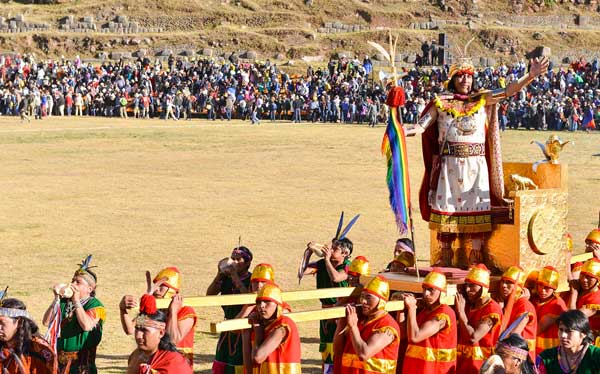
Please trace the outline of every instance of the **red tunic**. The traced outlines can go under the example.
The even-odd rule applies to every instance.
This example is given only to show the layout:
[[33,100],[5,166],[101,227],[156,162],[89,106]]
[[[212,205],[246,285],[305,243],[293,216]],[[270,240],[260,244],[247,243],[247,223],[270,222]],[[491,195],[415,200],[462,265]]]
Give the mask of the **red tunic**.
[[510,326],[518,317],[524,313],[528,313],[528,322],[527,324],[521,333],[521,336],[527,341],[529,349],[529,355],[534,363],[536,355],[535,352],[537,329],[537,316],[535,308],[529,300],[523,297],[521,297],[515,301],[509,320],[506,326]]
[[264,362],[259,365],[255,365],[253,369],[254,374],[301,374],[301,347],[299,334],[295,323],[289,317],[282,315],[266,327],[264,334],[266,339],[277,328],[282,327],[286,329],[287,335],[281,344],[268,356]]
[[350,337],[346,338],[341,362],[343,374],[359,374],[378,373],[395,374],[398,355],[399,343],[399,327],[397,322],[390,314],[386,312],[382,316],[372,320],[366,321],[359,321],[358,326],[361,338],[367,342],[372,335],[386,331],[391,331],[394,336],[393,341],[384,348],[369,359],[365,361],[361,361],[354,348]]
[[403,373],[436,374],[452,374],[456,373],[456,361],[457,329],[455,313],[448,305],[441,304],[433,310],[423,310],[418,313],[417,318],[418,325],[421,326],[428,321],[435,320],[446,320],[446,327],[434,335],[418,343],[409,343],[403,363]]
[[185,337],[177,344],[177,348],[179,352],[183,354],[191,368],[193,368],[194,356],[193,352],[195,327],[197,322],[197,317],[193,308],[188,306],[183,306],[179,311],[177,316],[177,320],[181,321],[188,318],[193,318],[193,326]]
[[480,368],[485,360],[490,357],[499,337],[502,317],[502,311],[498,303],[490,298],[483,306],[477,309],[471,309],[467,304],[466,313],[469,324],[476,329],[482,320],[489,318],[493,321],[493,325],[489,332],[474,345],[469,341],[472,339],[464,327],[458,328],[457,366],[456,372],[462,374],[478,374]]
[[128,362],[129,365],[127,373],[130,374],[136,373],[143,374],[192,374],[193,372],[186,360],[179,352],[158,350],[148,360],[146,357],[138,348],[130,356]]
[[595,338],[600,337],[600,289],[595,291],[580,295],[577,300],[576,305],[577,309],[585,308],[596,311],[596,314],[590,317],[589,321],[592,332]]
[[[536,313],[538,317],[538,324],[546,316],[557,318],[559,317],[561,313],[567,310],[566,304],[563,299],[553,295],[548,301],[544,302],[538,301],[535,303]],[[537,335],[536,342],[536,355],[539,355],[543,350],[558,346],[559,345],[558,332],[558,325],[554,323],[543,332]]]

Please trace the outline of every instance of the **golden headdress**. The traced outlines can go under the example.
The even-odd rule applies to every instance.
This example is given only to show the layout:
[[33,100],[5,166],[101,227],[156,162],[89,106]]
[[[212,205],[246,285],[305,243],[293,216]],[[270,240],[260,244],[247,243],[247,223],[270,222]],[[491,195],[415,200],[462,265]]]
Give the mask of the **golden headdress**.
[[594,243],[600,244],[600,229],[598,228],[593,230],[586,236],[585,242],[590,241]]
[[274,271],[271,265],[266,263],[262,263],[255,266],[251,276],[251,281],[262,282],[272,283],[275,281],[274,276]]
[[465,282],[478,285],[482,287],[482,297],[487,297],[489,294],[490,276],[490,272],[484,264],[479,264],[472,267],[469,271],[465,279]]
[[163,269],[157,274],[153,280],[153,284],[163,280],[163,284],[170,288],[165,295],[165,297],[172,297],[178,293],[181,287],[181,275],[179,269],[176,267],[168,267]]
[[421,286],[425,286],[436,289],[442,292],[446,292],[447,283],[446,276],[437,269],[432,269],[427,275],[423,281]]
[[559,280],[559,273],[553,266],[547,266],[539,271],[537,283],[542,285],[556,290],[558,286]]
[[362,292],[366,292],[379,298],[380,300],[378,305],[378,309],[384,309],[385,305],[389,298],[390,292],[390,287],[388,282],[383,278],[379,276],[375,276],[377,277],[372,278],[370,282],[363,288]]
[[585,274],[600,280],[600,260],[596,259],[597,258],[593,258],[589,260],[588,260],[584,263],[582,268],[581,270],[581,274]]
[[457,51],[460,56],[456,60],[450,67],[448,75],[448,79],[444,83],[444,87],[447,89],[452,80],[455,75],[459,74],[460,75],[465,74],[473,76],[475,72],[475,68],[473,63],[471,59],[467,57],[467,53],[468,47],[474,39],[473,37],[472,39],[468,41],[462,51],[458,50]]
[[285,309],[291,310],[288,304],[283,301],[282,292],[280,288],[276,284],[272,283],[267,283],[264,287],[259,290],[256,297],[256,301],[267,301],[276,302],[277,306],[276,316],[278,317],[282,315],[282,311],[285,307]]
[[367,258],[363,256],[357,256],[352,262],[349,267],[348,272],[349,275],[358,276],[365,275],[369,275],[370,273],[370,266],[369,262]]
[[500,279],[514,284],[516,284],[519,288],[523,287],[527,278],[524,269],[519,266],[510,266],[503,274]]
[[393,262],[401,263],[402,264],[406,267],[410,267],[414,266],[415,262],[415,258],[413,252],[404,251],[394,258]]

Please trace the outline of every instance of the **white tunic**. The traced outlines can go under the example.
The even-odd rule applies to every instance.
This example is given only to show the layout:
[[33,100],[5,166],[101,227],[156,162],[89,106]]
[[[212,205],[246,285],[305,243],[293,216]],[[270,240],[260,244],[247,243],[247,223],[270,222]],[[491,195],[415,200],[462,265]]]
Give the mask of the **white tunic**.
[[430,191],[428,197],[432,212],[431,222],[439,231],[460,232],[476,232],[487,231],[491,230],[490,201],[490,193],[488,169],[485,157],[486,125],[487,118],[485,107],[481,107],[475,114],[456,118],[445,112],[438,110],[437,124],[439,135],[438,141],[441,155],[440,162],[440,171],[436,191]]

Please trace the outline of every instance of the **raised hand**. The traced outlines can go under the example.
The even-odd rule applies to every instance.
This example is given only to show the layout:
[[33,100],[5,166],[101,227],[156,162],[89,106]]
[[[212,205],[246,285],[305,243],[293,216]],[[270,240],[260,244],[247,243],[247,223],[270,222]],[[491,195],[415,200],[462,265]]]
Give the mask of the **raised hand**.
[[541,57],[537,57],[533,59],[530,60],[530,66],[529,73],[532,77],[536,77],[546,72],[549,66],[549,61],[547,57],[543,56]]

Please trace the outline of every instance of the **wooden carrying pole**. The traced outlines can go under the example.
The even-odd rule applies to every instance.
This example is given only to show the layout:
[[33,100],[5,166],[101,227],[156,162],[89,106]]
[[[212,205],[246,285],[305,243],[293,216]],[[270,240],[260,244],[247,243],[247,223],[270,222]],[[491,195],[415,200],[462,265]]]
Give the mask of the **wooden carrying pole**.
[[[338,307],[334,307],[308,311],[296,312],[285,314],[290,317],[295,323],[337,318],[345,317],[345,306],[340,306]],[[247,318],[242,318],[240,319],[234,319],[217,322],[211,322],[210,327],[210,332],[215,334],[226,331],[241,330],[251,328]],[[404,301],[388,301],[386,305],[386,312],[404,310]],[[454,295],[450,295],[443,297],[442,302],[452,306],[454,302]]]
[[[219,295],[210,296],[190,297],[184,297],[183,305],[193,307],[207,307],[255,304],[256,295],[251,293],[245,294]],[[355,289],[354,287],[339,287],[335,288],[330,288],[306,290],[282,292],[282,297],[285,302],[325,298],[331,298],[346,297],[350,296]],[[156,299],[157,308],[161,309],[168,308],[171,299]]]

